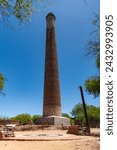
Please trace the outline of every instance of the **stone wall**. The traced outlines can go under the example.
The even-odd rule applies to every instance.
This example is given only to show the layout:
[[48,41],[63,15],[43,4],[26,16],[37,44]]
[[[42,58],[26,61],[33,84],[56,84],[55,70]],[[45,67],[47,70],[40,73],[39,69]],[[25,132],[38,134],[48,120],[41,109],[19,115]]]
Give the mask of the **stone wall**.
[[2,119],[4,120],[0,120],[0,125],[13,124],[19,124],[19,121],[12,120],[8,119],[6,120]]
[[39,123],[37,124],[44,125],[42,124],[51,125],[55,125],[68,126],[70,125],[70,119],[65,117],[55,116],[49,116],[51,117],[47,117],[43,118],[45,117],[39,118],[37,122]]
[[19,126],[15,126],[14,130],[17,131],[29,131],[42,130],[68,130],[69,127],[68,126],[64,126],[58,125],[60,126],[48,125],[21,125]]

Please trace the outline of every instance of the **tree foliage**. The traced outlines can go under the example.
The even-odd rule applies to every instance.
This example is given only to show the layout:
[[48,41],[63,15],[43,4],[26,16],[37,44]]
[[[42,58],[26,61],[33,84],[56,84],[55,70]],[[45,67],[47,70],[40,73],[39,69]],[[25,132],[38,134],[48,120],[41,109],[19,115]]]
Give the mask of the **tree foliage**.
[[94,19],[92,20],[92,24],[94,27],[93,31],[91,33],[91,38],[88,42],[85,50],[85,55],[88,56],[89,55],[90,57],[91,55],[94,60],[96,64],[97,68],[99,68],[99,65],[97,63],[97,59],[101,58],[99,57],[100,55],[100,18],[98,14],[94,14]]
[[[90,125],[91,124],[95,122],[95,124],[99,124],[100,120],[100,108],[92,105],[86,105],[87,112],[89,121]],[[75,105],[73,109],[72,110],[71,115],[76,118],[76,121],[77,119],[80,123],[85,124],[85,117],[84,112],[83,105],[79,103],[80,104]]]
[[[95,14],[95,18],[92,21],[93,26],[94,24],[95,29],[91,34],[93,37],[93,39],[89,40],[87,45],[85,55],[87,56],[91,56],[95,61],[96,66],[99,71],[100,67],[100,18],[98,14]],[[94,75],[96,76],[89,77],[85,82],[85,88],[88,93],[89,94],[93,94],[94,96],[94,98],[98,96],[99,96],[100,92],[100,76],[98,75]]]
[[4,87],[4,77],[0,72],[0,92],[1,94]]
[[42,115],[33,115],[32,118],[33,123],[36,124],[37,124],[37,120],[42,117],[40,116]]
[[2,19],[6,27],[7,26],[11,25],[11,19],[16,18],[14,19],[18,20],[19,23],[28,22],[31,20],[31,17],[34,12],[37,11],[38,6],[40,9],[41,7],[44,8],[43,6],[47,5],[45,4],[50,2],[47,1],[49,0],[45,1],[47,0],[0,0],[0,19]]
[[26,125],[28,122],[32,120],[31,115],[26,113],[22,113],[24,114],[20,114],[16,116],[13,118],[12,119],[19,121],[21,121],[19,122],[23,125]]
[[4,22],[5,23],[7,23],[8,22],[10,17],[14,16],[16,18],[20,21],[27,21],[29,20],[31,15],[33,11],[33,1],[31,0],[0,0],[0,15]]
[[28,20],[30,16],[31,16],[33,11],[32,0],[16,0],[16,2],[14,8],[14,16],[20,20],[22,21],[23,20]]
[[62,113],[62,116],[67,118],[71,118],[69,114],[65,113]]
[[92,94],[95,96],[93,97],[98,97],[100,92],[100,78],[101,77],[97,76],[92,77],[94,76],[91,77],[85,81],[85,87],[88,93],[88,94]]
[[37,124],[37,120],[42,117],[40,116],[42,115],[35,115],[31,116],[30,114],[26,113],[21,113],[23,114],[19,114],[14,117],[10,118],[12,119],[20,122],[22,124],[20,125],[25,125],[29,123],[31,121],[35,124]]

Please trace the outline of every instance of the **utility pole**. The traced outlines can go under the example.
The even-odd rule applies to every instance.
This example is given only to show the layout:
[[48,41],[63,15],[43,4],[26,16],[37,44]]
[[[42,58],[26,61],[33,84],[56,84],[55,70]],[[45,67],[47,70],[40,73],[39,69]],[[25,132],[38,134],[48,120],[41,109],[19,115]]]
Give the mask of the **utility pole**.
[[86,123],[88,130],[89,135],[90,133],[90,127],[87,113],[85,101],[83,91],[82,86],[78,87],[80,88],[80,91],[83,105],[84,111],[86,122]]

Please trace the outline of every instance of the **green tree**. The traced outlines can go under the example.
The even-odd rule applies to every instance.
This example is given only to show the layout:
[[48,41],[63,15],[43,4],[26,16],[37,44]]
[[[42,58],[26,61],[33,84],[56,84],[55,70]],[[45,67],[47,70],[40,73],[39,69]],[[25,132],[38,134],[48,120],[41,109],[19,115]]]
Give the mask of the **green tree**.
[[5,24],[9,23],[9,21],[10,17],[14,17],[20,21],[29,21],[30,17],[32,14],[34,9],[33,8],[33,0],[13,0],[15,1],[11,0],[0,0],[0,15],[3,20]]
[[37,120],[42,117],[40,116],[42,115],[33,115],[32,118],[33,123],[36,124],[37,124]]
[[71,118],[69,114],[65,113],[62,113],[62,116],[67,118]]
[[20,23],[25,22],[29,22],[31,19],[32,14],[35,12],[37,12],[37,8],[40,9],[41,7],[44,8],[41,6],[45,6],[48,1],[49,0],[0,0],[0,19],[2,19],[5,25],[6,26],[7,26],[11,25],[11,21],[13,18],[17,19]]
[[[100,122],[100,108],[92,105],[86,105],[87,112],[89,121],[90,124],[94,124],[92,123],[99,124]],[[74,118],[75,116],[75,119],[79,121],[80,123],[85,124],[85,117],[84,112],[83,105],[79,103],[80,104],[75,105],[73,109],[72,110],[71,114]]]
[[85,85],[86,91],[89,93],[87,94],[92,94],[95,96],[93,97],[98,97],[100,92],[100,77],[98,76],[93,76],[91,77],[85,81]]
[[0,72],[0,93],[2,93],[4,86],[4,77]]
[[[94,59],[96,66],[96,67],[99,71],[100,67],[100,18],[98,14],[95,14],[95,18],[92,21],[93,26],[94,24],[95,29],[91,34],[93,37],[93,39],[88,41],[88,42],[85,53],[86,56],[90,56]],[[100,78],[99,73],[98,71],[98,75],[92,76],[88,78],[85,82],[85,88],[88,93],[89,94],[93,94],[94,96],[94,98],[98,96],[99,96],[100,92]]]
[[19,121],[21,121],[19,122],[23,125],[26,125],[31,119],[32,121],[31,115],[26,113],[22,113],[24,114],[20,114],[16,116],[13,118],[12,119]]

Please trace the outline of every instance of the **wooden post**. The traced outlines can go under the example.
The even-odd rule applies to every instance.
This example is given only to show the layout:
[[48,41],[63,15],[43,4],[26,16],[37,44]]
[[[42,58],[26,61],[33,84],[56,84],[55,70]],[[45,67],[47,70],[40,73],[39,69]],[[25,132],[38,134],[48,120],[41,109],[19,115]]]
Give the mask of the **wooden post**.
[[85,101],[83,91],[82,86],[80,86],[80,91],[83,105],[84,111],[86,122],[86,123],[88,130],[89,135],[90,133],[90,127],[87,113]]

